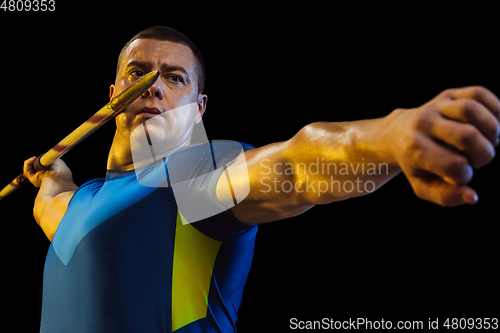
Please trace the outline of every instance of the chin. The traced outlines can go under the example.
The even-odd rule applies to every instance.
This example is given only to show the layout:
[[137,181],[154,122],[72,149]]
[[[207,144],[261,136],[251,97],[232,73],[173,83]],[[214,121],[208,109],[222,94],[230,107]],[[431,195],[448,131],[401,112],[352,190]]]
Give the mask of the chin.
[[145,122],[141,122],[132,132],[130,136],[130,142],[134,164],[140,161],[148,160],[152,163],[164,157],[175,148],[176,139],[174,133],[162,117],[157,117],[160,119],[155,119],[156,117]]

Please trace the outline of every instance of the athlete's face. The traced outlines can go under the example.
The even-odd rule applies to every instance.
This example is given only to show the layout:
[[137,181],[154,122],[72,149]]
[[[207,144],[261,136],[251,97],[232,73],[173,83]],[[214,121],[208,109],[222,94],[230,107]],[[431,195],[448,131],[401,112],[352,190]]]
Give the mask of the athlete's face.
[[[116,119],[117,132],[130,137],[131,132],[139,125],[154,116],[154,120],[148,122],[149,135],[154,136],[172,146],[181,146],[189,141],[194,123],[200,122],[206,107],[207,96],[198,93],[198,79],[196,71],[196,60],[190,48],[184,45],[167,41],[162,41],[147,39],[136,39],[126,50],[119,65],[119,70],[114,84],[110,88],[110,98],[115,97],[142,76],[152,71],[159,70],[160,76],[150,89],[125,109]],[[192,107],[181,107],[192,103]],[[162,115],[155,117],[158,112]]]

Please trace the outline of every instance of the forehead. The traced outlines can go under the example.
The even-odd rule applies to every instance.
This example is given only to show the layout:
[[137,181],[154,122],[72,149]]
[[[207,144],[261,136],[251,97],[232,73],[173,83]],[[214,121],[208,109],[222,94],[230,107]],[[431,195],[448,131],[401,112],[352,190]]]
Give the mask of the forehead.
[[163,41],[148,39],[135,39],[129,46],[121,59],[120,68],[122,70],[126,67],[129,62],[136,61],[147,62],[158,68],[165,64],[173,66],[181,66],[189,72],[195,74],[195,58],[193,53],[189,47],[185,45],[168,41]]

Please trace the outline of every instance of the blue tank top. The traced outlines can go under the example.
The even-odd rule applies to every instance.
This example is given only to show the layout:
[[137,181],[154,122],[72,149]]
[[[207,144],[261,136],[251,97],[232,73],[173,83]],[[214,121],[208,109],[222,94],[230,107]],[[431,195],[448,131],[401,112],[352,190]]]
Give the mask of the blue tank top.
[[[225,167],[205,177],[198,177],[188,190],[194,199],[222,206],[219,213],[193,223],[183,223],[183,215],[177,204],[172,186],[151,187],[142,185],[141,179],[168,179],[168,164],[172,154],[141,171],[107,171],[106,178],[91,180],[80,187],[73,196],[49,247],[44,270],[41,333],[74,332],[234,332],[243,290],[252,260],[257,227],[240,221],[217,200],[215,186]],[[214,170],[216,160],[222,160],[227,152],[223,143],[210,145],[212,156],[202,155],[189,147],[181,150],[181,156],[199,160],[190,174],[198,174],[201,166]],[[242,143],[244,150],[255,148]]]

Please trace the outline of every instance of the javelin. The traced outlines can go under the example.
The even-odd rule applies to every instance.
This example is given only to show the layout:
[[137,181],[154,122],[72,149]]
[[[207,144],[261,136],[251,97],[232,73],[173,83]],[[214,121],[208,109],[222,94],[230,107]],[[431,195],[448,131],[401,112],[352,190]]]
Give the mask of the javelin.
[[[109,120],[119,114],[128,105],[134,101],[153,85],[160,73],[159,71],[153,71],[142,77],[112,100],[81,125],[77,128],[51,149],[37,158],[33,166],[36,171],[49,169],[51,164],[57,159],[61,157],[79,143]],[[29,181],[22,173],[0,191],[0,200],[12,193],[27,182]]]

